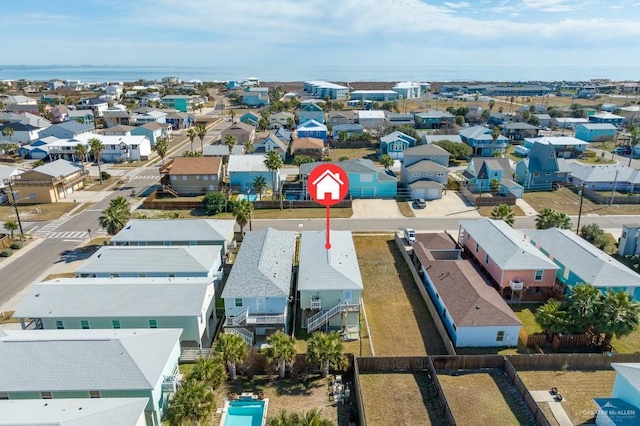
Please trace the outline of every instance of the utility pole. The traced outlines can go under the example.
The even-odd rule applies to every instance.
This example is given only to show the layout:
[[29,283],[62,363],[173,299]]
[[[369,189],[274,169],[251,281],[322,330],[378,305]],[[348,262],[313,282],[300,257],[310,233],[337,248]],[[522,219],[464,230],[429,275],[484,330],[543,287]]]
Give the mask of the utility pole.
[[580,236],[580,224],[582,212],[584,193],[585,186],[583,182],[581,185],[580,193],[581,199],[580,197],[579,214],[577,224],[577,235]]
[[21,222],[18,209],[17,204],[18,191],[14,191],[12,185],[12,180],[10,177],[7,181],[8,183],[12,198],[12,202],[17,219],[19,226],[19,227],[21,238],[21,240],[24,235],[23,228]]
[[611,206],[613,202],[615,190],[616,190],[618,174],[619,172],[620,171],[616,170],[613,187],[612,189],[611,196],[609,204],[609,206]]

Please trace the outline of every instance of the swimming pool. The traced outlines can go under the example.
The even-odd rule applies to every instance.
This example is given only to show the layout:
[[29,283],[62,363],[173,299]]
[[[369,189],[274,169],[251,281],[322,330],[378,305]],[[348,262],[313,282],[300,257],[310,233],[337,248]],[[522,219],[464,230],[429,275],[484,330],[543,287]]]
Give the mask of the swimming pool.
[[243,199],[247,200],[251,202],[254,202],[259,200],[259,198],[258,194],[239,194],[238,197],[238,199]]
[[241,400],[227,401],[225,405],[225,412],[222,418],[221,425],[224,426],[263,426],[266,422],[266,415],[268,404],[268,399],[261,400],[253,399],[239,399]]

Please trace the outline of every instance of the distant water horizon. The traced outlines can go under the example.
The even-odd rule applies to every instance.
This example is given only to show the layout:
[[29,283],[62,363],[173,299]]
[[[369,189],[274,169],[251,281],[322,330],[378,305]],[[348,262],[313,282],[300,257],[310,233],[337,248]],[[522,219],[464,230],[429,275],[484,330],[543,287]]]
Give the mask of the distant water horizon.
[[321,80],[344,82],[368,81],[375,82],[419,81],[479,81],[507,82],[530,81],[586,81],[592,79],[610,79],[615,81],[634,80],[640,79],[640,66],[636,64],[536,64],[473,64],[451,65],[442,64],[430,65],[338,65],[246,66],[195,67],[183,66],[129,66],[107,65],[0,65],[0,80],[13,80],[48,81],[53,79],[70,80],[79,80],[85,82],[133,82],[140,79],[160,81],[163,77],[176,76],[183,80],[220,81],[240,80],[252,76],[264,81],[292,82],[296,81]]

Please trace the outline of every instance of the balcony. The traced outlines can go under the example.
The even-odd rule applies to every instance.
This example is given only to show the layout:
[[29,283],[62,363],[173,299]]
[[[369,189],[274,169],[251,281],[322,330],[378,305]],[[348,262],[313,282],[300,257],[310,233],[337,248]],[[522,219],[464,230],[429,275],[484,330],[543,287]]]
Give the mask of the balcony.
[[227,327],[250,326],[273,325],[283,325],[286,321],[286,314],[251,314],[248,308],[246,308],[234,317],[227,317],[224,326]]
[[177,375],[174,375],[170,376],[166,376],[163,378],[162,387],[162,391],[164,392],[171,393],[175,392],[177,388],[177,384],[178,380]]
[[310,309],[314,310],[318,310],[322,309],[321,299],[318,297],[316,297],[312,296],[310,302]]

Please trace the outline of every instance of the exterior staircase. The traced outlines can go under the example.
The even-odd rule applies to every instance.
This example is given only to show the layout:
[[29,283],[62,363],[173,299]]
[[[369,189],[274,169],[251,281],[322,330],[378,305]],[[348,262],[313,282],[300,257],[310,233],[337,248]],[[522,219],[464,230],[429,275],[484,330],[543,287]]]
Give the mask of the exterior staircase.
[[253,333],[252,333],[246,329],[241,327],[237,327],[239,328],[225,328],[225,332],[228,333],[234,334],[240,336],[246,342],[249,347],[253,346],[254,341],[253,337]]
[[167,194],[171,195],[176,198],[180,197],[179,196],[179,194],[169,186],[167,185],[163,185],[161,189],[161,191],[163,194]]
[[360,308],[360,304],[353,304],[341,303],[329,309],[321,311],[309,318],[307,324],[307,332],[310,333],[318,329],[336,315],[346,312],[358,312]]

